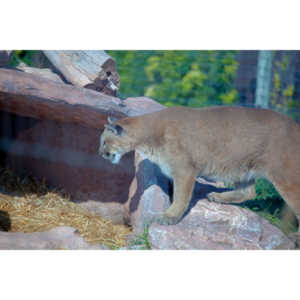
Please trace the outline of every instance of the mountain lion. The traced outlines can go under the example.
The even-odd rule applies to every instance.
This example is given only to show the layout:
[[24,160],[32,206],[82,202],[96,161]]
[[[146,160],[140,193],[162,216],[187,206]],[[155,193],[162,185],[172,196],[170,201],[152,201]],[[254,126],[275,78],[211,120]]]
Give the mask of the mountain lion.
[[[200,109],[195,109],[184,107],[172,107],[146,115],[115,120],[110,117],[101,138],[100,143],[99,154],[116,165],[125,153],[134,150],[142,152],[152,161],[158,165],[163,173],[174,181],[174,200],[170,207],[160,216],[156,220],[162,224],[175,224],[179,222],[188,206],[193,190],[195,178],[199,176],[236,184],[238,190],[219,193],[212,193],[208,195],[209,200],[225,203],[238,203],[255,197],[254,178],[259,177],[264,177],[271,181],[300,221],[300,125],[287,117],[273,111],[265,109],[238,107],[211,107]],[[295,236],[299,241],[299,230]]]

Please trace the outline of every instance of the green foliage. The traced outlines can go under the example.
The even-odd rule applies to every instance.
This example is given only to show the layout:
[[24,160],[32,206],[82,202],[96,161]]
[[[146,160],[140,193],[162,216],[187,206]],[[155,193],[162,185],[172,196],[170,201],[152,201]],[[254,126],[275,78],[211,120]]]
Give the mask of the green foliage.
[[247,208],[255,212],[263,218],[267,219],[270,223],[276,226],[284,232],[287,233],[297,230],[296,229],[294,224],[287,223],[288,220],[281,220],[281,214],[285,204],[281,196],[274,187],[268,180],[264,179],[257,179],[255,183],[256,191],[257,196],[252,200],[248,201],[242,205],[245,208]]
[[32,59],[36,51],[30,50],[15,50],[14,52],[13,50],[12,58],[8,66],[15,67],[21,62],[22,62],[28,65],[29,66],[33,66]]
[[273,88],[271,92],[271,104],[274,109],[284,113],[290,117],[296,120],[300,121],[300,105],[299,101],[295,98],[294,94],[295,92],[295,88],[294,83],[283,79],[289,79],[290,77],[289,75],[292,63],[289,56],[286,54],[281,57],[281,58],[274,62],[273,83]]
[[120,82],[120,94],[122,97],[139,96],[143,96],[145,92],[145,88],[148,82],[147,76],[144,70],[145,65],[147,60],[156,51],[107,51],[116,61],[117,69],[121,79]]
[[257,179],[255,183],[256,191],[257,196],[256,196],[255,200],[282,200],[281,196],[280,195],[274,187],[268,180],[264,179]]
[[144,95],[150,97],[167,106],[180,105],[195,107],[220,104],[234,104],[238,98],[238,93],[233,84],[238,64],[235,58],[237,51],[108,51],[109,54],[116,59],[121,80],[121,84],[120,93],[123,97]]
[[149,239],[148,240],[149,225],[145,225],[143,234],[142,234],[135,239],[132,244],[133,245],[135,245],[142,246],[141,250],[151,250],[151,245]]
[[283,205],[283,200],[279,194],[271,183],[265,179],[257,179],[255,183],[256,193],[256,197],[252,200],[246,202],[244,206],[258,213],[268,217],[270,220],[270,216],[273,216],[275,219],[278,218],[278,214],[281,209]]

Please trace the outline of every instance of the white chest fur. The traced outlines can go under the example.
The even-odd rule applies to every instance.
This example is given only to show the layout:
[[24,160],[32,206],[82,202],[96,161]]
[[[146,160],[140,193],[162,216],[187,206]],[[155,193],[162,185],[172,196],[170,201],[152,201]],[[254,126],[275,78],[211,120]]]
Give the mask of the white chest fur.
[[160,154],[153,151],[149,151],[148,149],[136,149],[142,156],[148,159],[152,162],[159,166],[160,169],[163,174],[170,178],[172,178],[172,172],[170,167]]

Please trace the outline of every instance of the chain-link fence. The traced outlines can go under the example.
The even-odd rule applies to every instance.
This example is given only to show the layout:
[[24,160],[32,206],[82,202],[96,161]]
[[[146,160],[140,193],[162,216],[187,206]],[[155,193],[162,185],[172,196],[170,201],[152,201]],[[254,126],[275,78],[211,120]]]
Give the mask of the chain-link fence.
[[119,93],[120,97],[140,96],[144,95],[152,98],[167,106],[180,105],[195,107],[201,107],[209,105],[238,105],[267,107],[285,113],[300,122],[300,51],[107,51],[110,55],[116,59],[121,85]]

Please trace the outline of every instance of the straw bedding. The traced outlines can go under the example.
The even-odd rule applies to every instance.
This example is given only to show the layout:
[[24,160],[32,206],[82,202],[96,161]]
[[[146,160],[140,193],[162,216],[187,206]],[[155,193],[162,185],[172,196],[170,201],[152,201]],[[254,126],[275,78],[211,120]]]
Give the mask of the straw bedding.
[[22,179],[14,174],[10,169],[0,168],[0,226],[2,222],[2,231],[5,226],[5,217],[9,219],[10,224],[7,230],[17,232],[36,232],[47,231],[54,227],[61,226],[70,226],[76,228],[82,237],[91,244],[98,243],[105,245],[111,248],[117,248],[125,245],[126,236],[130,233],[130,228],[123,225],[115,225],[108,221],[84,209],[77,204],[70,201],[70,196],[62,190],[53,189],[49,188],[44,179],[41,183],[35,179],[28,176]]

